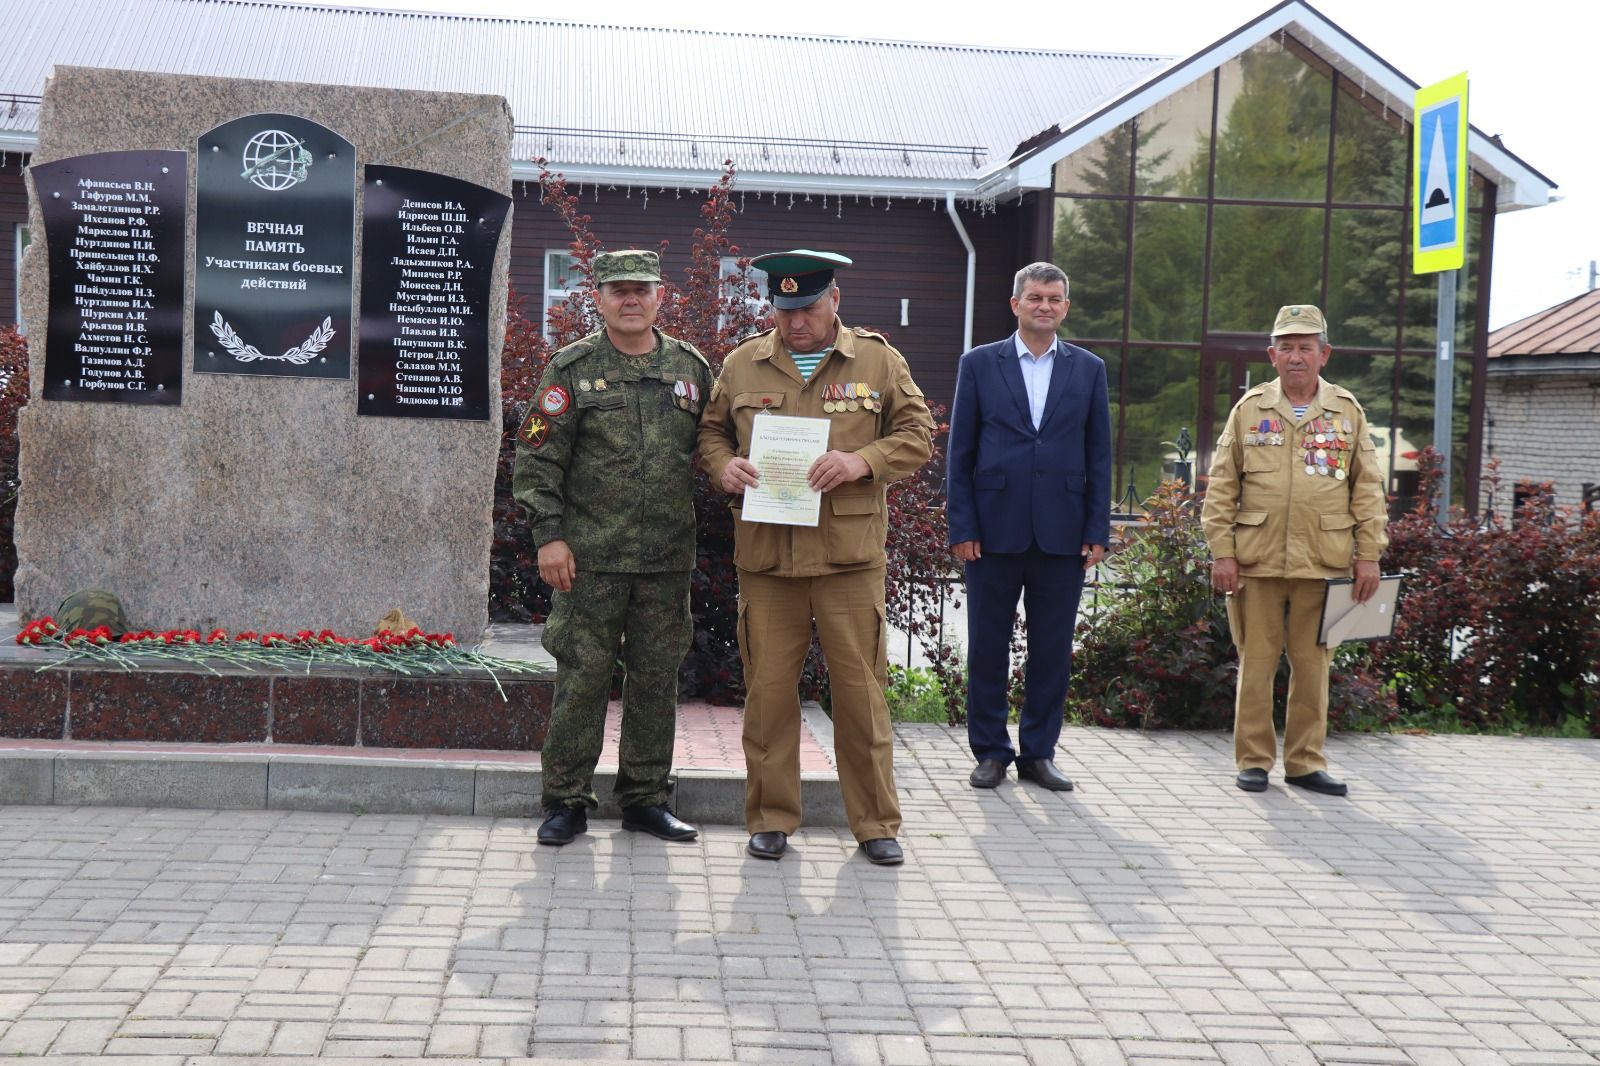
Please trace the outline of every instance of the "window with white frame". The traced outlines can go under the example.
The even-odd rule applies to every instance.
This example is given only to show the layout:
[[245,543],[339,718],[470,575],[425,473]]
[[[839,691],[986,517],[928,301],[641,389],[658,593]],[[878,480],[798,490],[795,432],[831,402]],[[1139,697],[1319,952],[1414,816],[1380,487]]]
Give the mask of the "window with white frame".
[[30,233],[28,224],[19,223],[14,226],[14,268],[13,275],[15,292],[14,309],[14,321],[20,334],[26,335],[26,327],[23,320],[20,296],[21,292],[21,280],[23,255],[30,242]]
[[547,250],[545,256],[543,314],[541,318],[541,329],[548,339],[549,323],[549,312],[568,297],[580,280],[582,275],[575,258],[567,252],[558,250]]
[[[766,272],[752,267],[748,269],[748,277],[756,283],[759,296],[753,299],[745,296],[742,301],[748,308],[751,315],[760,319],[768,310],[768,288]],[[739,257],[733,256],[722,256],[720,262],[720,276],[724,279],[732,278],[736,279],[740,276]],[[726,326],[726,315],[719,316],[719,328]]]

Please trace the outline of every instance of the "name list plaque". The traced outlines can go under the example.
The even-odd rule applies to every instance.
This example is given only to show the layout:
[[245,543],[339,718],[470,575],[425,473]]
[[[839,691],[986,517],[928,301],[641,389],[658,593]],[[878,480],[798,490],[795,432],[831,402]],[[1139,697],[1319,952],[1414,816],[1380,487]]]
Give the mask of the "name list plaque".
[[197,372],[349,379],[350,374],[355,192],[355,149],[349,141],[316,122],[285,114],[256,114],[230,121],[200,136],[197,147],[194,368]]
[[186,154],[178,151],[125,151],[81,155],[31,167],[43,219],[48,256],[49,310],[43,395],[44,399],[164,405],[181,404]]
[[358,415],[488,421],[489,417],[489,301],[495,253],[511,199],[474,183],[430,172],[390,166],[365,166],[363,213],[361,327],[359,346]]

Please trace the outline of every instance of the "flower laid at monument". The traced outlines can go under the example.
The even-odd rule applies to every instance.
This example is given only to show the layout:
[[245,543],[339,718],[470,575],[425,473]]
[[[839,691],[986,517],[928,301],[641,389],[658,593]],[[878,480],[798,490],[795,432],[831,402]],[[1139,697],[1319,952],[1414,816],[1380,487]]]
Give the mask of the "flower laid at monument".
[[155,659],[181,661],[216,672],[214,663],[234,667],[310,670],[313,666],[377,669],[405,674],[482,672],[499,685],[495,672],[526,673],[527,664],[496,658],[459,646],[452,633],[428,633],[415,626],[402,632],[383,629],[369,637],[344,637],[328,629],[292,633],[213,630],[206,634],[192,629],[114,633],[108,625],[64,630],[48,615],[25,624],[16,636],[17,644],[61,651],[64,655],[38,668],[45,671],[81,661],[111,663],[133,671]]

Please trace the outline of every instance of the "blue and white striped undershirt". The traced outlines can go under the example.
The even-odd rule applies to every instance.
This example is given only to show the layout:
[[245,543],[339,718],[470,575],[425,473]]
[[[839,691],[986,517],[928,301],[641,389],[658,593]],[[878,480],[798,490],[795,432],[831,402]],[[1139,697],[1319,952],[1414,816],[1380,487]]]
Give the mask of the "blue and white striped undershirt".
[[1296,422],[1302,421],[1306,413],[1309,408],[1309,404],[1303,404],[1299,405],[1292,405],[1293,412]]
[[831,346],[819,352],[808,354],[790,353],[792,359],[805,380],[809,380],[816,369],[831,351]]

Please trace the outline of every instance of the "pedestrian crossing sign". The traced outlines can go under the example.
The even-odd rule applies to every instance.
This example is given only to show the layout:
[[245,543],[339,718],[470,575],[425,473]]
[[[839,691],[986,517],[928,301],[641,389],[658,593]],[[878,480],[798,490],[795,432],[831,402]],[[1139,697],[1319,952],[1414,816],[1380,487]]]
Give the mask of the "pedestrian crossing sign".
[[1412,190],[1413,270],[1420,274],[1459,269],[1463,266],[1466,237],[1468,173],[1467,132],[1468,79],[1465,72],[1417,91],[1414,104],[1413,137],[1414,180]]

